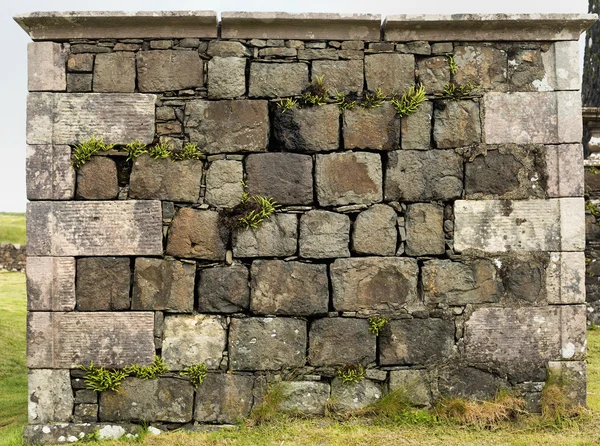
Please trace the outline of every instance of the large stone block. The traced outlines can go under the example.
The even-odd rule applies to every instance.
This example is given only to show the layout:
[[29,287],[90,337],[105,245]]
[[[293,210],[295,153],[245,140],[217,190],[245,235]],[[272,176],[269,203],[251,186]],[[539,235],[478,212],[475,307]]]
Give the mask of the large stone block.
[[555,90],[579,90],[581,86],[579,55],[579,43],[574,39],[573,41],[558,41],[553,44],[554,56],[555,82]]
[[30,42],[27,49],[28,57],[27,68],[28,66],[28,91],[66,91],[66,65],[67,53],[60,43],[50,42]]
[[417,288],[418,266],[415,259],[388,257],[365,257],[361,258],[336,259],[330,268],[333,295],[333,305],[336,311],[354,311],[370,309],[385,310],[398,309],[405,305],[417,302],[418,298]]
[[195,402],[194,420],[204,423],[234,424],[247,417],[250,412],[254,398],[253,393],[253,389],[255,380],[253,375],[237,375],[225,373],[209,373],[204,380],[198,387]]
[[384,365],[434,364],[447,360],[455,351],[454,340],[455,327],[453,321],[432,318],[430,319],[414,319],[392,320],[387,324],[379,338],[379,364]]
[[554,252],[550,254],[550,262],[546,271],[546,277],[547,299],[549,304],[583,304],[586,298],[585,275],[585,254],[582,252]]
[[306,258],[324,258],[349,257],[350,220],[347,215],[321,210],[311,210],[301,216],[300,222],[299,252],[301,257]]
[[146,312],[101,312],[96,313],[74,312],[64,313],[60,312],[50,313],[33,312],[28,314],[27,327],[27,347],[28,355],[27,364],[29,368],[76,368],[80,365],[88,365],[92,361],[98,366],[121,368],[129,364],[150,365],[155,353],[153,338],[154,334],[154,314]]
[[263,221],[258,228],[252,228],[245,230],[238,230],[233,233],[233,253],[235,257],[247,258],[248,257],[279,257],[295,255],[297,251],[298,219],[295,214],[274,214],[268,219]]
[[137,62],[138,86],[140,92],[160,92],[174,90],[180,90],[199,87],[203,87],[203,62],[196,51],[183,51],[159,50],[157,51],[144,51],[138,52],[136,56]]
[[192,385],[187,381],[175,378],[161,378],[150,380],[144,380],[136,378],[127,378],[122,384],[118,392],[110,391],[102,392],[100,398],[99,415],[100,421],[136,421],[140,422],[147,421],[157,422],[186,423],[191,421],[194,402],[194,390]]
[[307,335],[307,329],[305,320],[291,318],[233,318],[230,323],[229,342],[229,348],[230,370],[276,370],[303,366],[305,362]]
[[490,200],[480,201],[457,201],[454,208],[455,222],[455,249],[459,252],[469,249],[477,249],[489,252],[524,251],[583,251],[585,246],[585,238],[584,205],[583,198],[561,198],[563,199],[511,201]]
[[583,196],[585,187],[584,182],[583,155],[584,151],[581,144],[563,144],[559,145],[545,146],[546,176],[547,176],[546,185],[546,190],[548,197],[552,198],[557,197],[574,197]]
[[410,256],[435,255],[439,255],[444,254],[445,250],[444,227],[444,211],[442,207],[436,204],[422,203],[415,203],[408,206],[405,217],[406,239],[406,254]]
[[395,109],[391,103],[386,102],[379,107],[372,109],[367,109],[360,107],[344,111],[344,123],[343,127],[344,145],[346,149],[362,148],[384,150],[390,150],[397,149],[400,143],[400,119],[397,114]]
[[119,191],[118,176],[117,167],[115,161],[107,157],[101,156],[94,156],[77,170],[77,189],[76,194],[77,198],[93,200],[113,200],[117,198]]
[[389,388],[390,391],[400,391],[405,395],[411,404],[417,407],[430,407],[432,402],[431,383],[431,378],[426,370],[415,370],[407,369],[405,370],[396,370],[390,371]]
[[497,375],[474,367],[462,366],[457,364],[456,366],[451,366],[442,371],[438,379],[438,389],[440,394],[444,397],[453,396],[471,399],[488,400],[492,399],[497,396],[500,391],[505,391],[510,389],[510,385],[507,380],[502,378]]
[[563,388],[570,403],[578,405],[585,406],[587,397],[586,379],[587,373],[587,366],[586,361],[549,361],[548,366],[548,371],[556,376],[558,381],[563,383]]
[[336,92],[361,94],[363,90],[364,80],[363,60],[341,60],[339,61],[315,61],[312,65],[312,74],[313,78],[323,76],[324,82],[326,86],[332,94]]
[[391,256],[395,255],[397,246],[397,230],[396,226],[397,218],[397,214],[395,210],[389,206],[381,204],[376,204],[361,213],[356,217],[352,234],[352,250],[359,254],[384,255]]
[[28,254],[34,256],[86,256],[137,255],[162,255],[162,214],[160,201],[132,201],[120,202],[108,201],[106,202],[28,202],[27,213],[27,246]]
[[135,54],[132,52],[115,52],[96,55],[94,66],[93,91],[103,93],[132,93],[135,91],[136,81]]
[[153,199],[177,202],[189,202],[194,203],[198,201],[200,193],[200,185],[202,177],[203,165],[202,161],[194,160],[173,161],[169,159],[154,159],[145,154],[135,159],[133,165],[130,180],[129,197],[136,199]]
[[376,360],[376,337],[369,330],[369,322],[365,319],[343,318],[338,317],[318,319],[310,324],[309,363],[314,366],[338,366],[348,364],[361,364],[366,365]]
[[251,286],[251,303],[250,308],[253,314],[274,315],[309,316],[327,314],[329,301],[329,283],[326,265],[295,262],[287,262],[280,260],[257,260],[252,263],[251,272],[252,281]]
[[316,156],[316,184],[318,201],[321,206],[328,206],[354,204],[369,204],[382,201],[382,166],[380,154],[365,152],[344,152]]
[[266,151],[269,140],[269,122],[267,101],[235,101],[230,100],[216,101],[195,100],[187,103],[185,107],[185,130],[192,142],[198,143],[199,148],[203,151],[210,154],[228,152],[257,152]]
[[444,94],[444,87],[450,83],[451,78],[449,66],[449,61],[447,56],[435,56],[421,59],[417,61],[417,71],[419,83],[424,87],[427,94]]
[[246,59],[237,57],[213,57],[208,63],[208,96],[211,98],[233,98],[243,96],[246,91]]
[[226,349],[227,335],[227,326],[224,318],[220,316],[197,314],[192,316],[184,315],[174,315],[165,317],[163,329],[163,342],[162,352],[165,362],[170,369],[180,370],[193,365],[203,363],[210,369],[218,369],[223,359],[223,353]]
[[510,51],[508,69],[508,78],[510,89],[514,91],[552,91],[555,84],[554,51],[547,51],[554,46],[544,48],[543,46],[536,48],[514,48]]
[[27,285],[27,305],[29,311],[70,311],[75,309],[75,278],[76,274],[75,263],[75,259],[71,257],[37,257],[29,256],[26,263]]
[[205,200],[208,204],[219,207],[230,208],[240,203],[240,200],[244,190],[242,182],[243,178],[243,166],[242,162],[233,160],[216,160],[211,163],[206,174],[206,185]]
[[371,91],[381,88],[384,94],[388,95],[394,93],[403,93],[415,84],[415,59],[413,54],[401,54],[389,53],[387,54],[374,54],[365,56],[365,74],[367,89]]
[[207,54],[212,57],[247,57],[252,55],[251,51],[245,46],[241,43],[236,41],[217,41],[213,40],[208,42]]
[[273,120],[274,128],[274,136],[276,140],[285,150],[295,152],[316,152],[337,150],[339,146],[339,111],[336,105],[330,104],[317,107],[309,107],[303,108],[295,107],[284,112],[279,108],[275,111]]
[[223,260],[226,252],[226,245],[221,237],[220,230],[219,214],[217,212],[208,210],[199,210],[188,208],[181,208],[174,217],[169,233],[166,250],[167,254],[177,257],[188,258],[194,258],[208,260]]
[[281,409],[285,411],[289,411],[306,415],[324,415],[325,411],[330,395],[330,386],[327,382],[304,381],[294,381],[290,382],[282,382],[285,399],[281,405]]
[[419,106],[416,112],[401,119],[401,148],[407,150],[428,150],[431,145],[433,106],[433,102],[425,102]]
[[250,154],[246,160],[246,168],[248,191],[249,195],[260,195],[274,199],[277,203],[287,205],[313,204],[313,164],[312,157],[308,155],[289,153],[266,153],[264,154]]
[[71,53],[68,58],[67,63],[67,67],[69,71],[74,72],[92,72],[93,68],[94,58],[95,58],[94,54],[88,53]]
[[385,200],[400,200],[412,202],[417,201],[442,200],[452,200],[460,197],[462,192],[463,172],[463,162],[461,157],[452,151],[443,150],[411,151],[395,151],[389,152],[385,180]]
[[331,393],[332,411],[339,413],[345,413],[355,411],[366,407],[377,402],[382,397],[383,393],[381,387],[377,384],[367,379],[364,379],[357,383],[344,383],[338,378],[334,378],[331,385]]
[[266,63],[254,62],[250,64],[249,89],[249,97],[283,97],[300,95],[305,88],[309,85],[308,65],[304,63]]
[[130,306],[131,263],[129,258],[113,257],[77,258],[77,311],[105,311],[128,310]]
[[74,197],[75,187],[75,170],[71,164],[71,147],[64,145],[28,145],[26,162],[27,196],[28,200],[69,200]]
[[199,280],[197,287],[198,301],[198,308],[200,312],[221,313],[236,313],[248,308],[250,300],[249,275],[247,266],[235,264],[237,265],[200,269]]
[[38,370],[28,370],[28,420],[30,424],[36,424],[60,422],[67,422],[71,421],[74,401],[69,370],[36,369]]
[[440,102],[441,106],[436,108],[434,112],[434,122],[433,137],[438,148],[451,148],[462,147],[477,144],[481,142],[481,124],[479,106],[478,102],[467,100],[462,101],[448,101]]
[[479,45],[466,45],[462,46],[456,46],[454,50],[454,58],[455,62],[458,67],[455,77],[456,82],[462,85],[469,83],[480,87],[485,90],[493,89],[498,90],[505,88],[507,73],[507,53],[503,50],[489,46]]
[[132,141],[139,140],[144,143],[150,143],[154,140],[155,122],[155,108],[156,96],[147,94],[132,94],[74,93],[66,94],[44,93],[29,93],[27,105],[27,144],[75,144],[88,139],[95,135],[100,135],[106,143],[119,144],[126,144]]

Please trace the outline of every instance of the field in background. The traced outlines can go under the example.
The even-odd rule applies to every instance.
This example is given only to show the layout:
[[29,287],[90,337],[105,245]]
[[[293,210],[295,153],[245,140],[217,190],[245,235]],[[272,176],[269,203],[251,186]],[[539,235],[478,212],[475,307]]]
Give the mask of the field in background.
[[24,245],[26,243],[25,232],[25,213],[4,213],[0,212],[0,242],[5,242]]

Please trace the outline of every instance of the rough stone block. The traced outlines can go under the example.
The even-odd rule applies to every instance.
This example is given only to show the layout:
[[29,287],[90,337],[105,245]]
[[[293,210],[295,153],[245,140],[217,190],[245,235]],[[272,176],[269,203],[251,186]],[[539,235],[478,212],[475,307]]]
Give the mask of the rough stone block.
[[150,365],[155,353],[153,338],[154,326],[154,314],[146,312],[100,312],[94,313],[72,312],[65,313],[59,312],[50,313],[34,312],[28,314],[27,327],[27,345],[28,357],[27,364],[29,368],[77,368],[80,364],[88,365],[92,361],[98,366],[121,368],[129,364]]
[[382,200],[382,167],[380,155],[375,153],[361,152],[344,152],[316,156],[316,178],[317,198],[320,205],[325,206],[356,204],[369,204]]
[[192,365],[202,363],[209,369],[218,369],[223,359],[223,353],[226,349],[227,335],[227,328],[225,320],[222,316],[197,314],[195,315],[174,315],[165,317],[163,329],[163,343],[162,352],[164,360],[168,367],[173,370],[181,370]]
[[567,397],[570,403],[586,407],[587,391],[586,384],[587,366],[585,361],[549,361],[548,366],[549,372],[554,374],[563,382]]
[[442,107],[436,107],[434,114],[434,122],[433,137],[438,148],[451,148],[462,147],[477,144],[481,142],[481,124],[479,106],[478,102],[467,100],[462,101],[449,101],[441,102]]
[[67,422],[71,421],[74,400],[71,385],[70,374],[69,370],[61,370],[39,369],[37,370],[28,370],[28,420],[30,424],[37,424],[57,422]]
[[300,256],[304,258],[324,258],[349,257],[350,220],[347,215],[321,210],[311,210],[300,217],[300,229],[299,248]]
[[132,52],[117,52],[113,53],[96,54],[94,66],[93,91],[103,93],[112,93],[116,92],[123,93],[134,93],[136,85],[136,71],[135,54]]
[[161,92],[173,90],[180,90],[199,87],[203,87],[203,62],[196,51],[188,51],[159,50],[155,51],[141,51],[136,54],[137,64],[138,86],[140,92]]
[[198,143],[199,148],[204,152],[211,154],[229,152],[257,152],[266,151],[269,140],[269,122],[267,101],[234,101],[236,100],[214,101],[195,100],[187,103],[185,107],[185,115],[184,126],[192,142]]
[[234,313],[239,312],[249,307],[250,298],[249,279],[248,269],[245,265],[236,265],[230,266],[208,268],[200,270],[199,281],[197,286],[198,302],[198,308],[200,312]]
[[113,200],[117,198],[119,191],[117,167],[115,161],[107,157],[101,156],[94,156],[77,170],[77,189],[76,194],[77,198],[92,200]]
[[271,198],[279,204],[288,205],[313,204],[313,162],[311,156],[302,154],[284,153],[250,154],[246,160],[246,168],[248,192],[251,195],[260,195]]
[[339,112],[337,106],[333,104],[323,106],[302,108],[296,107],[284,112],[279,108],[275,111],[273,122],[275,139],[285,150],[295,152],[316,152],[337,150],[339,146]]
[[344,111],[344,124],[343,128],[344,140],[344,145],[345,149],[363,148],[383,150],[392,150],[398,148],[400,141],[400,119],[397,114],[395,109],[391,103],[386,102],[379,107],[372,109],[367,109],[360,107]]
[[305,362],[307,335],[306,321],[293,318],[253,318],[240,319],[234,318],[230,322],[229,345],[230,370],[276,370],[303,366]]
[[27,64],[28,70],[28,91],[66,91],[66,67],[67,53],[60,43],[48,42],[30,42],[27,49],[28,55],[28,60]]
[[510,201],[491,200],[477,201],[456,201],[454,209],[455,220],[454,245],[456,251],[461,252],[467,249],[477,249],[489,252],[524,251],[582,251],[585,246],[584,198],[561,198],[563,199]]
[[452,200],[460,197],[462,192],[463,172],[463,162],[461,157],[452,151],[440,150],[429,150],[427,151],[394,151],[389,153],[385,181],[385,201],[397,200],[413,202],[418,201],[441,200]]
[[154,159],[145,154],[135,159],[133,164],[130,181],[129,197],[136,199],[153,199],[177,202],[188,202],[195,203],[199,199],[203,165],[202,161],[194,160],[173,161],[169,159]]
[[70,257],[35,257],[29,256],[26,263],[27,283],[27,302],[29,311],[70,311],[75,309],[75,277],[76,273],[75,264],[75,259]]
[[502,378],[495,374],[491,373],[472,367],[466,367],[458,365],[449,367],[441,373],[438,379],[438,388],[440,393],[443,397],[454,396],[471,399],[490,400],[497,396],[500,391],[505,390],[510,390],[510,386],[507,380]]
[[88,389],[83,389],[81,390],[76,390],[75,393],[75,401],[74,399],[75,404],[97,404],[98,400],[98,394],[96,391]]
[[550,262],[547,268],[546,275],[547,300],[549,304],[584,304],[586,295],[585,280],[585,254],[582,252],[554,252],[550,254]]
[[70,200],[74,197],[75,187],[75,171],[71,164],[71,147],[64,145],[29,145],[27,151],[26,169],[27,173],[27,198],[30,200]]
[[312,78],[323,76],[325,84],[332,94],[336,92],[353,93],[361,94],[363,90],[364,80],[363,71],[363,60],[342,60],[338,61],[315,61],[312,65]]
[[583,196],[585,187],[584,182],[583,155],[584,151],[581,144],[563,144],[559,145],[545,146],[546,175],[547,173],[546,189],[549,198],[560,197],[572,197]]
[[312,322],[310,327],[309,348],[309,363],[314,366],[338,366],[348,364],[361,364],[366,365],[376,360],[376,337],[369,330],[369,322],[365,319],[360,319],[335,317],[319,319]]
[[243,96],[246,91],[246,59],[238,57],[213,57],[208,63],[208,94],[209,98],[233,98]]
[[555,82],[554,77],[555,72],[554,67],[554,51],[545,51],[544,48],[524,48],[520,49],[513,49],[510,54],[508,64],[508,79],[512,91],[550,91],[554,89]]
[[449,66],[449,59],[445,56],[437,56],[433,57],[423,58],[417,62],[417,71],[419,83],[424,87],[427,94],[444,94],[444,87],[450,83],[451,78]]
[[69,55],[67,62],[67,67],[69,71],[74,72],[88,72],[88,73],[93,71],[94,58],[94,54],[88,53],[73,53]]
[[295,262],[287,262],[280,260],[257,260],[252,263],[251,272],[251,303],[250,308],[253,314],[274,315],[309,316],[327,314],[329,301],[329,283],[326,265]]
[[45,93],[29,93],[27,105],[27,144],[75,144],[88,139],[95,135],[101,135],[106,143],[119,144],[126,144],[132,141],[139,140],[144,143],[150,143],[154,140],[156,95],[136,94],[87,94],[77,93],[67,94]]
[[257,229],[251,228],[247,230],[239,230],[233,233],[233,255],[236,257],[246,258],[251,257],[279,257],[295,255],[297,250],[298,220],[296,214],[274,214],[268,219],[263,221]]
[[415,84],[415,59],[413,54],[399,54],[391,53],[389,54],[374,54],[365,56],[365,73],[367,89],[371,91],[381,88],[384,94],[388,95],[394,93],[403,93]]
[[350,412],[364,408],[376,402],[381,398],[383,394],[379,385],[367,379],[364,379],[357,383],[344,383],[338,378],[334,378],[331,385],[331,394],[332,408],[334,412],[343,413]]
[[27,244],[28,256],[65,256],[162,255],[162,218],[160,201],[137,201],[115,202],[30,202],[27,207]]
[[419,106],[416,112],[401,119],[401,148],[407,150],[428,150],[431,145],[431,134],[433,110],[433,102],[425,102]]
[[266,63],[254,62],[250,64],[249,87],[248,93],[250,97],[283,97],[300,95],[304,89],[308,87],[309,83],[308,65],[304,63]]
[[545,192],[535,183],[539,178],[540,174],[536,165],[538,154],[535,150],[525,150],[525,156],[520,155],[518,148],[502,147],[498,150],[491,150],[484,154],[468,161],[465,166],[465,192],[469,198],[493,197],[498,198],[527,198],[531,196],[536,196],[536,192],[543,197]]
[[225,373],[209,373],[204,380],[198,387],[195,405],[194,420],[204,423],[234,424],[247,417],[250,412],[253,401],[253,389],[255,380],[253,375],[237,375]]
[[499,90],[506,86],[507,70],[507,53],[503,50],[489,46],[479,45],[465,45],[454,47],[454,58],[455,62],[458,67],[455,77],[456,82],[461,85],[471,83],[485,90]]
[[435,204],[419,203],[408,205],[405,217],[406,221],[406,254],[410,256],[435,255],[445,254],[445,244],[443,224],[444,222],[444,212],[443,207]]
[[391,256],[395,255],[397,246],[397,230],[396,226],[397,214],[395,210],[389,206],[382,204],[376,204],[359,214],[355,219],[352,240],[352,250],[358,254],[383,255]]
[[415,319],[391,320],[384,328],[379,337],[379,364],[384,365],[405,365],[438,363],[447,359],[452,355],[455,349],[454,342],[455,325],[453,321],[431,318],[429,319]]
[[67,92],[72,93],[76,93],[91,92],[92,90],[93,75],[90,73],[67,73]]
[[226,244],[222,239],[220,233],[219,213],[208,210],[199,210],[188,208],[182,208],[177,213],[174,218],[170,228],[167,242],[166,253],[175,257],[190,258],[194,258],[208,260],[223,260],[226,252]]
[[429,373],[424,370],[396,370],[390,372],[389,391],[401,390],[408,399],[411,404],[417,407],[430,407],[432,402],[431,385]]
[[155,422],[187,423],[191,421],[194,401],[194,390],[191,384],[187,381],[175,378],[160,378],[152,380],[144,380],[136,378],[127,378],[122,384],[118,392],[110,391],[102,392],[100,398],[99,415],[100,421],[142,421],[151,420]]
[[87,404],[78,404],[74,406],[73,417],[73,421],[80,422],[96,422],[98,419],[98,404]]
[[251,51],[245,46],[241,43],[236,41],[217,41],[213,40],[208,42],[207,54],[212,57],[247,57],[251,56]]
[[324,415],[326,406],[328,402],[330,394],[330,388],[329,384],[325,382],[303,381],[294,381],[290,382],[282,382],[285,399],[281,405],[281,409],[285,411],[289,411],[306,415]]
[[240,200],[244,190],[242,183],[243,177],[243,167],[242,162],[233,160],[216,160],[211,163],[206,174],[206,187],[205,200],[208,204],[219,207],[230,208],[240,203]]
[[130,306],[131,267],[129,258],[107,257],[100,257],[96,258],[77,258],[77,279],[76,286],[78,311],[107,311],[128,310]]

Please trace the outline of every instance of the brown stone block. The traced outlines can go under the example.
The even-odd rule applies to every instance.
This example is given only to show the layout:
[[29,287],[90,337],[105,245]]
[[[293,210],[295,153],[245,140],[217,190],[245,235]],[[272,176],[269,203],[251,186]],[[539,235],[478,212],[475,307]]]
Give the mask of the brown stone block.
[[94,92],[106,92],[111,93],[115,92],[126,93],[134,93],[136,85],[135,54],[132,52],[116,52],[114,53],[99,54],[95,56],[93,88]]
[[158,92],[203,87],[203,61],[196,52],[191,51],[158,50],[138,52],[136,56],[137,62],[138,86],[140,92]]
[[366,365],[376,360],[376,336],[368,331],[369,323],[366,319],[340,318],[326,318],[313,321],[310,327],[309,363],[314,366],[339,366],[349,364],[361,364]]
[[105,311],[128,310],[130,306],[131,269],[129,258],[107,257],[83,258],[77,259],[77,310],[82,311]]
[[70,311],[75,309],[75,259],[71,257],[38,257],[28,256],[26,264],[28,311]]
[[84,163],[77,171],[77,185],[76,194],[77,198],[92,200],[113,200],[117,198],[119,191],[117,167],[115,161],[107,157],[101,156],[94,156]]
[[363,148],[369,149],[390,150],[397,149],[400,143],[400,120],[392,104],[387,102],[379,107],[372,109],[367,109],[360,107],[356,107],[352,110],[345,110],[344,115],[343,127],[344,145],[345,149]]
[[177,213],[174,218],[169,232],[166,253],[176,257],[201,259],[210,260],[223,260],[225,256],[226,246],[220,235],[220,226],[218,213],[214,211],[204,210],[199,210],[188,208],[182,208]]

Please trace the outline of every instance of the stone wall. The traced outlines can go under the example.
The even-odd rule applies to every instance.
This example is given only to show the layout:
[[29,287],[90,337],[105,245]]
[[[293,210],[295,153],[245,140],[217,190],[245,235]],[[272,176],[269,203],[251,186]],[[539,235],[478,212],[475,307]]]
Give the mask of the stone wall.
[[4,243],[0,243],[0,269],[10,271],[16,271],[21,272],[25,271],[26,257],[26,252],[25,247],[18,244]]
[[[535,411],[548,368],[570,375],[574,401],[585,403],[584,199],[577,38],[596,16],[390,16],[380,30],[380,16],[223,13],[220,29],[211,13],[71,15],[36,13],[15,18],[35,41],[29,45],[28,151],[28,341],[30,440],[47,441],[107,425],[146,421],[167,429],[185,425],[234,423],[260,404],[267,382],[282,380],[287,397],[283,409],[322,416],[326,406],[342,412],[366,406],[391,390],[405,387],[414,403],[428,408],[443,394],[485,398],[508,386],[520,390]],[[118,393],[87,390],[78,366],[91,363],[111,368],[150,364],[158,354],[172,371],[153,381],[127,377]],[[276,212],[256,228],[230,228],[242,197],[264,196],[279,203]],[[70,161],[78,145],[95,135],[115,147],[96,153],[76,171]],[[403,117],[393,103],[418,83],[424,87],[428,100]],[[168,158],[130,157],[124,146],[134,141],[156,148],[165,142],[174,153]],[[203,363],[209,374],[196,390],[179,372]],[[323,105],[303,106],[303,93],[316,91],[320,77],[329,90]],[[363,366],[366,378],[355,384],[343,384],[337,372],[347,366]],[[379,88],[386,100],[374,108],[364,107]],[[378,336],[372,331],[377,317],[387,319]],[[197,147],[202,155],[175,161]],[[450,87],[462,88],[463,95],[449,95]]]

